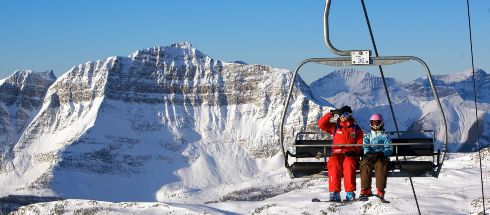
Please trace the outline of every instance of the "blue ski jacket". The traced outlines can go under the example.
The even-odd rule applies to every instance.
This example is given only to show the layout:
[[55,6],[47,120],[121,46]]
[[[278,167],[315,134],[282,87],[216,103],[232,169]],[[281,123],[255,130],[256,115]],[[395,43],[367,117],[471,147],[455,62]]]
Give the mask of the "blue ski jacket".
[[[374,154],[379,152],[383,152],[385,156],[385,157],[389,157],[392,153],[392,146],[390,145],[392,142],[391,140],[385,132],[379,131],[371,131],[371,132],[365,135],[363,141],[363,151],[365,155],[370,154]],[[372,146],[372,144],[384,144],[382,145],[376,145]]]

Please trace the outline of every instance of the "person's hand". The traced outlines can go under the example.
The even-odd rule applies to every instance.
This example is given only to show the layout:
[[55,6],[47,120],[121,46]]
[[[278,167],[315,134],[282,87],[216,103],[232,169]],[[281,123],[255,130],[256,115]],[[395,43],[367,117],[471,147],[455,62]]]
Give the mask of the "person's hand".
[[330,112],[331,113],[335,115],[335,114],[340,115],[342,113],[341,109],[331,109]]
[[318,160],[323,157],[323,154],[320,152],[318,152],[316,156],[314,157]]

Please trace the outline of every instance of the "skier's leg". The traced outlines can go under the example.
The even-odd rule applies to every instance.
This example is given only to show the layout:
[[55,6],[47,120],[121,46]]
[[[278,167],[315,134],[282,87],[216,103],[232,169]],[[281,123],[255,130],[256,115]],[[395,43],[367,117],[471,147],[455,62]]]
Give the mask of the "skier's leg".
[[340,182],[342,174],[341,169],[340,161],[338,156],[331,156],[328,161],[327,164],[328,172],[329,192],[340,192],[341,188],[341,182]]
[[344,160],[343,164],[344,182],[344,188],[346,192],[352,192],[356,190],[356,171],[358,163],[357,158],[358,157],[345,157]]
[[371,186],[372,180],[371,176],[372,172],[372,166],[368,157],[365,157],[361,160],[360,165],[361,187],[361,195],[371,195]]

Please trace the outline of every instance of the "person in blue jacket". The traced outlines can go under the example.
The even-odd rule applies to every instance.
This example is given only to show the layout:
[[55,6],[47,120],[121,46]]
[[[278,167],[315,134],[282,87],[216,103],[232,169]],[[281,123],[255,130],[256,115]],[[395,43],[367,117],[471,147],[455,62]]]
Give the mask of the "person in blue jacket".
[[360,163],[361,189],[360,197],[372,196],[371,185],[371,178],[372,170],[375,170],[376,185],[377,191],[376,195],[381,198],[384,198],[387,179],[389,157],[392,153],[391,139],[388,136],[384,131],[384,122],[381,114],[373,114],[370,119],[370,123],[371,131],[363,137],[363,148],[364,156]]

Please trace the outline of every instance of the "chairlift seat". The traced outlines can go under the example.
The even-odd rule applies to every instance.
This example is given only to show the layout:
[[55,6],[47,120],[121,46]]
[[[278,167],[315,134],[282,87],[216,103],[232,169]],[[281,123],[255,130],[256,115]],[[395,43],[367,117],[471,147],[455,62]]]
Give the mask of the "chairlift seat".
[[391,177],[419,177],[432,176],[433,172],[436,167],[433,162],[429,161],[390,161],[389,163],[388,170],[389,168],[388,176]]
[[[390,156],[397,159],[390,159],[388,177],[423,177],[432,176],[437,177],[436,170],[439,164],[434,162],[434,156],[439,156],[439,152],[434,153],[434,139],[429,137],[401,137],[399,138],[391,137],[393,145],[393,154]],[[298,161],[291,164],[288,169],[290,170],[291,176],[295,178],[300,177],[326,177],[328,174],[326,167],[327,157],[331,156],[332,140],[327,138],[319,139],[302,139],[298,137],[304,134],[301,131],[297,136],[293,145],[296,150],[296,155],[289,152],[287,157],[304,158],[314,158],[320,155],[323,159],[316,161]],[[425,161],[401,160],[400,157],[404,158],[407,157],[432,157],[432,161]],[[313,132],[304,132],[310,134]]]
[[[399,156],[433,156],[434,154],[434,146],[433,139],[431,138],[427,138],[411,139],[411,141],[407,141],[407,139],[397,138],[393,138],[392,141],[393,144],[402,143],[413,143],[417,145],[395,145],[394,148],[394,152]],[[430,140],[430,142],[427,141]]]
[[[293,147],[296,147],[296,153],[296,158],[303,158],[316,157],[320,152],[323,156],[324,155],[330,156],[331,152],[331,147],[327,146],[332,144],[332,140],[322,140],[318,139],[316,140],[296,140]],[[301,147],[297,147],[297,146],[301,145],[314,145],[316,146]],[[321,146],[318,145],[325,145],[325,147]]]
[[324,176],[326,175],[321,173],[326,171],[326,163],[324,162],[294,162],[291,167],[292,173],[294,178],[308,177],[309,176],[318,175],[319,177]]

